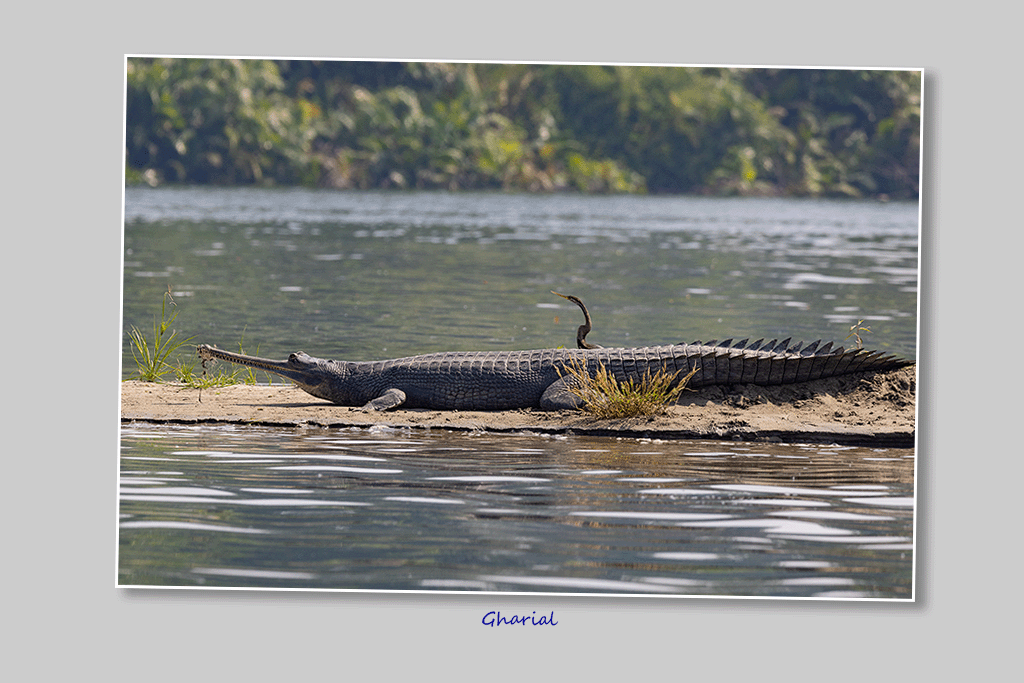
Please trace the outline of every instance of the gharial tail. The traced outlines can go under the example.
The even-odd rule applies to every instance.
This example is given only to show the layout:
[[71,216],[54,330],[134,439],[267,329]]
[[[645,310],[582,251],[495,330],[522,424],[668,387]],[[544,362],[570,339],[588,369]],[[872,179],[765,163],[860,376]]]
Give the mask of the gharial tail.
[[689,384],[694,387],[716,384],[737,384],[746,383],[762,385],[790,384],[860,372],[879,372],[915,365],[913,361],[880,351],[857,348],[848,350],[841,347],[833,348],[832,341],[822,345],[821,340],[806,344],[801,341],[791,346],[791,339],[765,341],[760,339],[752,343],[745,339],[735,343],[730,339],[724,341],[694,342],[690,346],[700,347],[698,353],[688,356],[699,360],[701,370]]

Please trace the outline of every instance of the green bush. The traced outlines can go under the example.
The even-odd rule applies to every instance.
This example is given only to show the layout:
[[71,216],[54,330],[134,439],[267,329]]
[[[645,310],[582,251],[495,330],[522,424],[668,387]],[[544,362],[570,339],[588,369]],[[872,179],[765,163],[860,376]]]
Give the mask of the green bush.
[[342,188],[413,188],[734,194],[765,194],[918,197],[920,72],[492,64],[474,64],[130,58],[127,67],[126,182],[307,185]]

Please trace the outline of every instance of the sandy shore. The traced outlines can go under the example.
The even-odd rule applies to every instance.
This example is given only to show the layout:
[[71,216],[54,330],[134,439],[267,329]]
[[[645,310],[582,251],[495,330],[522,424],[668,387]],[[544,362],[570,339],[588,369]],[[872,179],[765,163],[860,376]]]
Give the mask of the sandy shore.
[[178,423],[234,423],[279,426],[366,427],[377,425],[496,432],[525,431],[658,438],[832,443],[884,447],[913,447],[915,428],[916,369],[912,367],[885,373],[855,375],[781,387],[736,386],[687,392],[677,405],[669,407],[667,415],[623,420],[598,420],[584,413],[566,411],[548,412],[531,409],[504,411],[442,411],[425,409],[364,412],[359,409],[337,406],[313,397],[289,384],[232,386],[200,392],[181,385],[128,381],[121,385],[121,420]]

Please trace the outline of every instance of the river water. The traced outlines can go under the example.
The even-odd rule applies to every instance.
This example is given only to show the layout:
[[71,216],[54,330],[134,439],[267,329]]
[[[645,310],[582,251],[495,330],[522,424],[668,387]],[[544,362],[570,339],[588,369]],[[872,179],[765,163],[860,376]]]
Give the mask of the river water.
[[[126,423],[122,427],[118,569],[120,585],[909,599],[913,596],[914,450],[806,446],[396,430],[279,429],[218,425],[185,426]],[[766,199],[358,192],[200,188],[126,189],[123,322],[149,331],[167,288],[173,293],[179,333],[203,342],[283,359],[291,350],[347,360],[368,360],[446,350],[501,350],[573,345],[581,315],[575,306],[550,294],[552,289],[584,298],[594,318],[593,342],[614,346],[747,337],[843,340],[860,320],[866,346],[915,357],[917,325],[918,214],[916,204]],[[135,370],[125,339],[124,378]]]

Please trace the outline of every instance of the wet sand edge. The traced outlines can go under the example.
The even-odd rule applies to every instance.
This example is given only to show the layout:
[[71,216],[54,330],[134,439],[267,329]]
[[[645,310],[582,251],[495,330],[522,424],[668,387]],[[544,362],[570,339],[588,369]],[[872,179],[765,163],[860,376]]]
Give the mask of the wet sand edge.
[[224,423],[285,427],[362,428],[378,427],[444,429],[461,431],[567,433],[612,437],[820,443],[891,448],[913,448],[915,429],[916,369],[912,367],[884,373],[860,374],[780,387],[758,387],[750,385],[715,387],[686,393],[677,405],[670,406],[666,415],[624,420],[599,420],[581,412],[522,409],[503,411],[449,411],[414,409],[374,412],[334,405],[308,395],[290,384],[240,385],[201,391],[178,384],[131,381],[121,382],[121,421],[185,424]]

